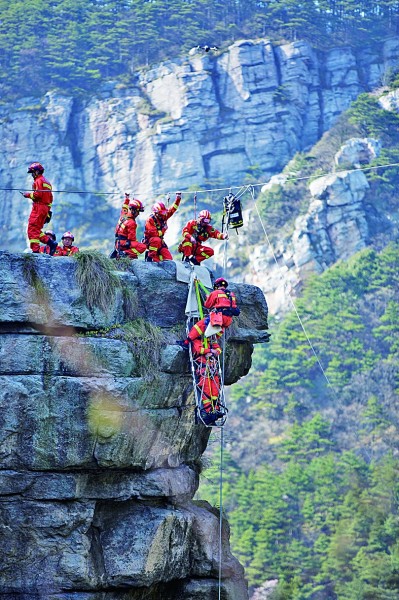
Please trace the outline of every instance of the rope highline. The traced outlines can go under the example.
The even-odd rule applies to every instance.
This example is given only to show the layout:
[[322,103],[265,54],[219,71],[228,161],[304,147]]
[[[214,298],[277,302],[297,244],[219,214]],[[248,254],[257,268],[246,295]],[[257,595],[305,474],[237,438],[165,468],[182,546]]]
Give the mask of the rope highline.
[[[318,179],[330,175],[337,175],[341,173],[349,173],[372,170],[383,169],[393,167],[398,167],[399,163],[384,164],[331,171],[315,175],[314,173],[309,175],[294,177],[287,176],[284,182],[304,181],[314,178]],[[215,192],[228,192],[234,190],[239,190],[236,195],[241,195],[241,190],[245,190],[250,187],[254,188],[264,186],[271,182],[270,181],[259,183],[248,183],[232,186],[218,188],[200,189],[196,189],[195,194],[200,194]],[[108,196],[119,195],[122,193],[119,189],[108,192],[101,191],[67,190],[54,190],[53,188],[52,193],[83,194]],[[151,194],[138,192],[135,192],[135,196],[165,196],[165,191],[153,191]],[[27,191],[31,192],[33,189],[17,188],[0,188],[0,191],[17,191],[22,192]],[[182,191],[181,195],[192,195],[193,191]],[[284,175],[284,173],[279,174]]]

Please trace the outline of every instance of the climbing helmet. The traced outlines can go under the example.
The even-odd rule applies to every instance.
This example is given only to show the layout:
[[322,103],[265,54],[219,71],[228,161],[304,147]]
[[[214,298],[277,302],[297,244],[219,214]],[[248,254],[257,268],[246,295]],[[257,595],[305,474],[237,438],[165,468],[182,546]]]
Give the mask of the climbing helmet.
[[38,162],[33,162],[28,168],[28,173],[31,173],[35,171],[39,171],[41,173],[45,172],[44,171],[44,167]]
[[51,236],[52,240],[56,241],[56,235],[54,231],[52,230],[46,230],[45,233],[45,235]]
[[167,209],[164,203],[162,202],[156,202],[152,208],[152,211],[153,213],[162,217],[166,217],[167,215]]
[[220,277],[221,278],[217,278],[214,282],[214,286],[213,284],[214,289],[218,289],[220,287],[228,288],[228,283],[224,278]]
[[211,213],[207,210],[201,210],[198,215],[198,221],[201,223],[206,224],[210,224],[212,217],[211,218]]
[[130,210],[138,212],[142,212],[144,211],[144,207],[141,201],[137,199],[132,199],[134,200],[130,200],[129,205],[129,209],[132,209]]

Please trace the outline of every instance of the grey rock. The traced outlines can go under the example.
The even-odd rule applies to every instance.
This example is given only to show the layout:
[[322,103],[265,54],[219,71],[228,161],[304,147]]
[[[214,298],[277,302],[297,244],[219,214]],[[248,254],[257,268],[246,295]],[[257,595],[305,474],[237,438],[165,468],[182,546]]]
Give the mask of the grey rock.
[[379,156],[381,149],[381,141],[370,138],[352,138],[342,145],[335,157],[335,161],[336,165],[350,165],[359,168],[363,164],[367,164]]
[[[218,586],[219,544],[219,516],[208,504],[196,505],[191,501],[198,486],[199,461],[209,438],[209,429],[195,423],[192,381],[187,356],[174,342],[175,330],[184,328],[187,285],[176,281],[176,265],[172,260],[159,266],[142,262],[133,263],[127,272],[116,272],[115,288],[110,292],[109,307],[88,306],[84,290],[77,285],[77,262],[2,252],[0,256],[0,279],[5,309],[0,318],[0,538],[3,550],[0,566],[2,593],[9,597],[67,600],[119,600],[153,598],[199,598],[211,598]],[[262,292],[254,286],[231,283],[243,311],[225,339],[225,381],[230,384],[249,372],[253,344],[263,340],[267,326],[267,305]],[[224,523],[222,543],[222,587],[225,600],[248,598],[243,569],[229,551],[228,526]]]

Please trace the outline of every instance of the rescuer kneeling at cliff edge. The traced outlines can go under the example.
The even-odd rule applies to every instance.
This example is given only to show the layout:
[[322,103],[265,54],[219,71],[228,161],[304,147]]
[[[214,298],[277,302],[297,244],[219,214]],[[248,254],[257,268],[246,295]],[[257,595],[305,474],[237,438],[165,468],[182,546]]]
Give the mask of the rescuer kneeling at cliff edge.
[[115,248],[110,257],[111,258],[127,257],[131,259],[135,259],[146,250],[146,244],[137,241],[136,231],[137,227],[136,218],[138,217],[139,213],[144,211],[144,207],[140,200],[136,199],[133,199],[129,201],[126,216],[120,218],[119,222],[116,228],[115,237]]
[[61,239],[63,245],[62,247],[58,245],[54,256],[69,256],[78,252],[79,252],[79,248],[73,245],[74,235],[70,231],[66,231],[63,235]]
[[214,255],[214,250],[210,247],[202,245],[203,243],[210,238],[221,240],[228,240],[228,234],[219,231],[211,225],[212,216],[208,210],[201,210],[197,219],[188,221],[182,231],[183,239],[178,248],[179,252],[182,252],[184,262],[190,262],[195,265],[199,265],[201,262]]
[[177,210],[181,201],[181,192],[176,192],[176,196],[175,201],[171,208],[167,209],[163,202],[157,202],[152,208],[152,212],[146,222],[145,226],[144,241],[148,249],[146,261],[151,262],[159,262],[169,260],[174,260],[164,240],[164,236],[167,229],[167,221]]
[[51,216],[51,208],[53,199],[51,183],[43,176],[44,168],[39,162],[34,162],[29,167],[27,172],[33,176],[32,192],[21,192],[25,198],[30,198],[33,202],[31,212],[28,221],[27,233],[31,250],[34,253],[40,253],[40,243],[49,245],[49,254],[53,256],[58,244],[42,231],[44,224],[50,222]]

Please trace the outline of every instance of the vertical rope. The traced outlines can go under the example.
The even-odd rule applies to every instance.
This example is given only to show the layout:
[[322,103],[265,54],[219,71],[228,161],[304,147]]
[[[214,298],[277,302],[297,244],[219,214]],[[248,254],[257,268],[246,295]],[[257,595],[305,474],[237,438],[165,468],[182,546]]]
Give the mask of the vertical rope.
[[[223,459],[224,437],[224,427],[221,427],[220,444],[220,462],[219,485],[219,506],[220,504],[219,513],[219,570],[218,593],[218,600],[221,600],[222,570],[222,536],[223,514]],[[223,332],[222,351],[222,381],[221,383],[224,389],[225,371],[225,332]],[[228,240],[224,240],[223,274],[225,274],[227,267],[227,246]],[[223,229],[223,233],[227,233],[228,227],[227,219]]]
[[197,190],[194,194],[194,219],[198,218],[197,217],[196,213],[197,211]]
[[223,457],[224,435],[224,429],[225,428],[221,427],[220,450],[220,465],[219,488],[219,499],[220,503],[219,516],[219,567],[218,590],[218,600],[221,600],[221,593],[222,571],[222,534],[223,512],[223,504],[222,506],[223,498]]

